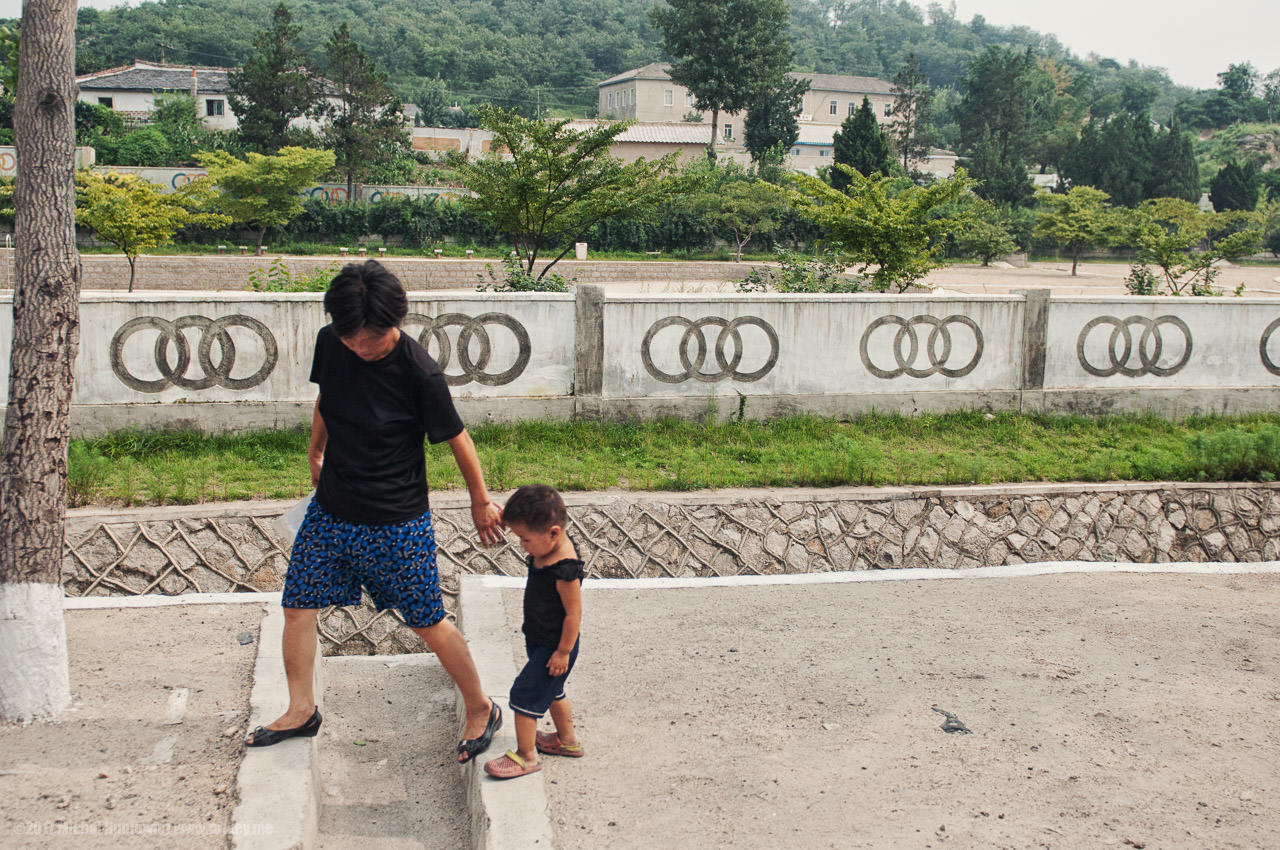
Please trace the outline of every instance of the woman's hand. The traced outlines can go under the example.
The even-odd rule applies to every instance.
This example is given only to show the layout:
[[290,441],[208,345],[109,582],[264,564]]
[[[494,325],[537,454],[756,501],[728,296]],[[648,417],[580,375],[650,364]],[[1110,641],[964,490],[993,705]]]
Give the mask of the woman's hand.
[[497,545],[504,542],[505,538],[502,530],[502,516],[501,509],[490,500],[483,503],[471,505],[471,514],[482,545],[487,546]]

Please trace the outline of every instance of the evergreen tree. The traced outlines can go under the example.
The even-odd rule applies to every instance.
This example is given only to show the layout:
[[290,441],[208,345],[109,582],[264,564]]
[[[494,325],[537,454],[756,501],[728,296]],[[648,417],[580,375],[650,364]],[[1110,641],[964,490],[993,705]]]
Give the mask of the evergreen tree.
[[789,10],[785,0],[668,0],[666,6],[654,6],[649,13],[650,20],[662,33],[662,49],[675,59],[668,72],[673,82],[685,87],[694,97],[694,109],[712,112],[711,134],[707,151],[708,159],[715,161],[715,143],[720,112],[733,113],[745,110],[771,90],[780,90],[785,73],[791,66],[793,55],[788,30]]
[[[878,174],[887,176],[891,169],[892,155],[887,135],[878,126],[875,115],[868,98],[864,96],[862,104],[856,112],[845,119],[833,140],[833,156],[834,162],[849,166],[864,176]],[[850,184],[850,176],[839,168],[831,168],[828,181],[835,189],[844,192]]]
[[794,144],[799,135],[798,118],[802,108],[803,94],[810,88],[810,80],[784,75],[780,88],[770,90],[749,107],[744,123],[744,144],[757,164],[767,152],[779,148],[787,150]]
[[893,117],[888,132],[902,161],[904,171],[911,172],[911,163],[927,160],[932,143],[931,122],[934,93],[916,56],[913,52],[893,79],[893,91],[895,98],[892,111]]
[[1201,194],[1199,169],[1190,135],[1182,131],[1180,121],[1175,117],[1170,128],[1156,137],[1153,148],[1153,165],[1150,182],[1145,195],[1147,199],[1163,197],[1179,198],[1193,203],[1198,202]]
[[271,27],[258,33],[253,42],[254,52],[239,69],[228,74],[228,103],[238,119],[240,135],[247,149],[271,155],[289,143],[287,131],[292,120],[307,115],[320,99],[319,87],[306,69],[307,60],[296,44],[302,28],[293,24],[289,9],[282,2],[273,10]]
[[328,78],[337,88],[337,103],[329,105],[323,137],[336,157],[336,169],[346,177],[348,198],[353,199],[354,183],[363,179],[377,167],[408,152],[408,136],[403,124],[402,106],[388,85],[387,75],[378,69],[351,37],[347,24],[343,23],[331,36],[327,44]]
[[964,92],[958,112],[963,144],[972,151],[971,176],[981,182],[976,192],[990,200],[1017,205],[1029,202],[1032,192],[1026,166],[1032,145],[1034,128],[1031,92],[1035,64],[1030,48],[1022,52],[992,45],[972,62],[964,83]]
[[1233,162],[1226,165],[1210,181],[1210,199],[1216,212],[1231,210],[1253,211],[1257,205],[1259,194],[1259,179],[1257,170],[1251,165],[1241,166]]

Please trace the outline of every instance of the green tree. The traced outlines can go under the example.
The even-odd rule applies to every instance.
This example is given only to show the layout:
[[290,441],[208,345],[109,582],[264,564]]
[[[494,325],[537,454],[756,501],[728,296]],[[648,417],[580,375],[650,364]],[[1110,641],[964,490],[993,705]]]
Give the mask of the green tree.
[[921,163],[927,159],[932,145],[932,115],[934,92],[915,54],[911,53],[892,81],[894,98],[892,113],[893,117],[888,130],[906,173],[912,174],[912,163]]
[[[887,135],[880,128],[868,98],[864,96],[862,104],[853,114],[845,118],[833,139],[833,162],[847,166],[865,176],[876,174],[888,175],[891,169],[892,155]],[[842,192],[850,184],[846,170],[832,167],[828,175],[831,185]]]
[[76,175],[76,222],[94,230],[102,240],[117,247],[125,254],[130,266],[129,292],[134,288],[137,257],[147,250],[170,243],[178,230],[189,225],[220,226],[229,223],[230,219],[219,214],[197,211],[208,198],[208,190],[202,181],[193,181],[177,193],[163,194],[157,185],[136,175],[111,172],[104,174],[81,170]]
[[301,191],[314,184],[320,175],[333,167],[335,159],[333,152],[285,146],[274,156],[250,152],[241,160],[224,151],[209,151],[198,153],[197,159],[208,171],[208,178],[220,191],[213,197],[212,206],[231,220],[256,229],[260,247],[268,227],[282,227],[303,211]]
[[784,150],[789,150],[799,136],[798,117],[802,109],[804,93],[809,90],[810,83],[808,79],[784,76],[779,87],[770,90],[750,105],[744,121],[744,143],[754,161],[759,163],[768,152],[780,147]]
[[203,143],[208,135],[196,112],[196,100],[188,94],[170,93],[156,96],[155,108],[152,114],[152,126],[166,138],[172,159],[168,164],[188,164],[195,152]]
[[1134,212],[1133,228],[1140,267],[1154,266],[1158,268],[1170,294],[1214,295],[1213,283],[1220,272],[1219,261],[1233,259],[1254,249],[1262,239],[1257,214],[1244,212],[1212,213],[1204,212],[1196,205],[1181,199],[1163,198],[1148,201]]
[[664,178],[674,170],[675,153],[651,162],[641,159],[626,165],[608,152],[615,137],[628,126],[624,123],[609,123],[581,131],[569,130],[567,120],[538,122],[496,107],[482,107],[479,113],[484,126],[494,133],[492,150],[482,158],[466,162],[458,169],[464,183],[475,195],[462,201],[466,208],[487,219],[498,230],[510,236],[529,275],[533,274],[537,259],[544,250],[558,252],[536,277],[540,280],[600,221],[613,218],[642,220],[653,213],[667,188]]
[[676,60],[668,70],[672,81],[688,89],[693,96],[695,109],[712,112],[711,133],[707,150],[708,159],[715,161],[715,144],[720,112],[736,113],[747,109],[771,89],[778,89],[794,58],[788,33],[789,10],[785,0],[667,0],[667,6],[654,6],[649,13],[650,20],[662,34],[662,49]]
[[131,132],[120,141],[117,154],[118,164],[129,166],[161,167],[170,165],[174,159],[173,152],[168,140],[158,128],[149,126]]
[[238,120],[239,132],[247,148],[260,153],[274,153],[289,142],[289,126],[293,120],[310,114],[321,99],[319,84],[307,70],[308,59],[297,46],[302,27],[293,23],[291,13],[283,2],[273,10],[270,28],[259,32],[253,39],[254,52],[228,78],[228,101]]
[[389,86],[387,74],[379,70],[360,47],[353,41],[347,24],[343,23],[331,36],[326,47],[329,80],[337,86],[337,103],[329,105],[323,137],[335,154],[337,170],[345,176],[349,199],[354,198],[354,185],[381,166],[409,152],[408,135],[403,123],[402,105]]
[[1252,211],[1256,206],[1259,196],[1259,179],[1257,169],[1251,164],[1242,166],[1232,162],[1224,166],[1210,181],[1210,199],[1216,212],[1232,210]]
[[[917,186],[901,179],[864,175],[839,164],[851,180],[845,193],[820,180],[803,174],[792,175],[797,187],[791,198],[798,212],[826,229],[828,241],[850,259],[850,264],[860,266],[859,273],[865,274],[873,265],[876,269],[871,276],[872,288],[883,292],[895,287],[902,292],[937,266],[943,265],[942,251],[947,240],[968,225],[970,215],[956,202],[974,184],[960,168],[953,176],[926,186]],[[948,215],[938,213],[953,208],[959,212]]]
[[977,192],[990,200],[1017,205],[1028,203],[1032,194],[1026,166],[1033,145],[1034,117],[1032,106],[1032,89],[1036,67],[1031,49],[1022,51],[991,45],[970,64],[958,113],[962,142],[972,154],[970,173],[978,181]]
[[1145,194],[1146,199],[1163,197],[1178,198],[1192,202],[1198,202],[1201,194],[1199,168],[1191,136],[1183,131],[1179,119],[1174,117],[1168,130],[1156,135],[1152,152],[1151,179]]
[[954,236],[956,246],[961,255],[981,259],[983,266],[988,266],[992,260],[1009,255],[1017,249],[1017,243],[1009,228],[1009,224],[1003,212],[992,203],[980,198],[975,198],[968,224]]
[[697,191],[690,197],[688,203],[691,210],[704,221],[710,224],[717,235],[732,242],[735,252],[735,262],[740,262],[743,249],[752,238],[767,236],[775,232],[788,206],[786,195],[775,187],[734,163],[729,164],[701,177]]
[[1090,186],[1074,186],[1065,194],[1040,193],[1038,197],[1040,207],[1037,213],[1034,235],[1039,238],[1047,239],[1066,249],[1072,256],[1072,276],[1076,276],[1079,257],[1086,250],[1095,246],[1103,246],[1115,243],[1119,235],[1118,221],[1108,204],[1109,194]]
[[19,63],[19,51],[20,39],[18,30],[4,26],[0,26],[0,85],[7,94],[12,95],[16,93]]

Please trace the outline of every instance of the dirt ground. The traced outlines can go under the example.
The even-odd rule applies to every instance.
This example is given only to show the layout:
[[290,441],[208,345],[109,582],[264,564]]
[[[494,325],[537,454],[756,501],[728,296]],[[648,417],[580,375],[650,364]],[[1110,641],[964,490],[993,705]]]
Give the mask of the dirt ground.
[[[547,760],[544,771],[558,850],[671,847],[922,848],[1256,848],[1280,846],[1280,725],[1280,577],[1119,574],[636,591],[584,590],[583,649],[568,687],[587,757]],[[970,732],[947,733],[935,707],[953,714]],[[519,591],[504,591],[509,623],[519,623]]]
[[[985,267],[975,264],[955,264],[935,270],[926,277],[925,281],[944,291],[981,294],[1008,294],[1014,290],[1037,287],[1050,288],[1055,296],[1106,296],[1126,294],[1124,279],[1129,273],[1129,264],[1092,262],[1079,264],[1076,277],[1071,276],[1071,262],[1036,262],[1023,269],[1001,264]],[[1246,266],[1226,265],[1215,284],[1227,294],[1232,294],[1238,284],[1245,284],[1244,295],[1258,297],[1280,297],[1280,265],[1262,266]],[[626,282],[606,285],[608,291],[617,293],[660,294],[666,292],[734,292],[734,284],[724,281],[671,284],[636,282]]]
[[226,847],[248,705],[249,688],[263,608],[257,604],[66,611],[66,622],[73,705],[56,721],[23,725],[0,724],[0,846],[11,848]]

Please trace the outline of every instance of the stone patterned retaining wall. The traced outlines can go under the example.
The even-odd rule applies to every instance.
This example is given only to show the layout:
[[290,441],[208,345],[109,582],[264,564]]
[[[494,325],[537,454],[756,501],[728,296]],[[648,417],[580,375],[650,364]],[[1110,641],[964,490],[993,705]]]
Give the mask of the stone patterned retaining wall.
[[[769,491],[723,491],[686,494],[569,494],[571,529],[591,577],[630,578],[787,574],[913,567],[961,569],[992,565],[1064,560],[1160,563],[1175,561],[1280,561],[1280,485],[1156,485],[1033,485],[915,489],[857,488]],[[224,506],[103,512],[74,511],[69,518],[63,583],[69,596],[149,593],[272,591],[281,589],[288,556],[272,520],[290,506],[285,503],[243,503]],[[523,557],[514,544],[487,551],[476,543],[465,498],[437,496],[434,505],[442,581],[449,608],[456,603],[460,573],[523,575]],[[327,654],[388,654],[422,651],[421,643],[393,614],[375,612],[367,600],[360,608],[332,608],[321,613],[321,636]]]
[[[279,254],[240,255],[234,245],[226,255],[144,255],[138,259],[135,291],[245,291],[253,269],[267,270]],[[577,261],[571,257],[560,261],[552,271],[586,284],[645,281],[654,292],[679,291],[682,284],[743,279],[753,266],[729,262]],[[371,258],[378,259],[411,290],[474,289],[481,281],[490,282],[486,269],[487,263],[501,274],[501,262],[493,259],[443,259],[394,256],[379,258],[375,250],[365,257],[354,254],[343,256],[335,254],[318,256],[286,256],[282,259],[294,275]],[[126,290],[129,282],[129,264],[122,254],[87,254],[82,256],[82,290]],[[13,288],[13,249],[0,249],[0,290]]]

